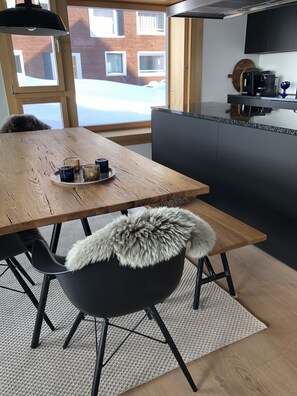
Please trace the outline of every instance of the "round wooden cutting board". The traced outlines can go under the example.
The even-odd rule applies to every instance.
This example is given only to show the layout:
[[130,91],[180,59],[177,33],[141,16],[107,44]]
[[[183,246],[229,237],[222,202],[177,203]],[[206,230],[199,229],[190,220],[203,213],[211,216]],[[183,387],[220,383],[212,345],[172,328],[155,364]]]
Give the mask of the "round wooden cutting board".
[[251,59],[243,59],[236,63],[234,67],[232,74],[229,74],[228,77],[232,79],[232,83],[235,89],[239,92],[241,92],[241,76],[243,72],[249,69],[255,69],[256,67],[254,63]]

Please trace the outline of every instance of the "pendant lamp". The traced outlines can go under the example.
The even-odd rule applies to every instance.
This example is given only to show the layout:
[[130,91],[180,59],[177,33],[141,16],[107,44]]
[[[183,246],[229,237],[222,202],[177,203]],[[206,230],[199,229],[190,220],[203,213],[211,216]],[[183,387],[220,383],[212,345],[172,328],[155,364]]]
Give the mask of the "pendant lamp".
[[59,36],[68,34],[64,24],[60,17],[56,14],[48,10],[43,9],[40,5],[32,4],[32,0],[25,0],[24,3],[16,4],[15,8],[8,8],[0,12],[0,33],[23,35],[46,36]]

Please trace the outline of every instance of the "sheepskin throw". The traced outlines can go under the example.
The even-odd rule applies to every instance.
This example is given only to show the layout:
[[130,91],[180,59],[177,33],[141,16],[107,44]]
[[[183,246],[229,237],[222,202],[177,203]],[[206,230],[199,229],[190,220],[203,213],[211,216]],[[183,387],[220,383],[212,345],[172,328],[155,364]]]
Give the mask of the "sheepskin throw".
[[19,132],[29,131],[44,130],[51,129],[51,127],[34,116],[32,115],[28,115],[24,114],[22,115],[12,115],[8,117],[2,126],[0,130],[0,133],[4,133]]
[[211,226],[199,217],[184,209],[161,207],[162,208],[147,209],[142,212],[133,215],[125,216],[121,216],[90,236],[76,243],[68,253],[65,264],[68,269],[72,271],[78,270],[89,264],[110,259],[115,254],[121,265],[133,267],[133,268],[150,266],[162,261],[166,261],[179,254],[186,246],[190,241],[189,253],[196,257],[202,257],[208,254],[214,245],[215,241],[215,234]]

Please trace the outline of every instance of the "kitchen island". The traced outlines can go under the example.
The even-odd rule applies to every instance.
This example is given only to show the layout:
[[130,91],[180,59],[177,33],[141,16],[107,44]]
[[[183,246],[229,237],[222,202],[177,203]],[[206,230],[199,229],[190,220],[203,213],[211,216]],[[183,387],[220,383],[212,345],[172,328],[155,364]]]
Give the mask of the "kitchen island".
[[297,113],[287,109],[252,108],[220,103],[202,103],[199,111],[190,113],[164,108],[154,108],[152,112],[152,156],[154,160],[209,185],[210,193],[202,199],[259,229],[268,235],[267,241],[260,244],[259,247],[291,266],[297,269],[297,246],[296,242],[297,228]]

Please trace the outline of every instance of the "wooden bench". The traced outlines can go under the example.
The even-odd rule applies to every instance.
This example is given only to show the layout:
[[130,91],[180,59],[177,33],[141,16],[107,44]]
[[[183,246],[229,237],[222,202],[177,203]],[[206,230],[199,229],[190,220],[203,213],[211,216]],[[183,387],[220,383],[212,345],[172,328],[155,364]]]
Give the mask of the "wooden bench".
[[[199,216],[212,226],[216,234],[216,242],[214,247],[208,257],[204,257],[199,260],[186,254],[188,260],[197,266],[197,272],[193,308],[198,310],[199,306],[201,286],[206,283],[212,282],[222,278],[226,278],[227,283],[230,295],[235,297],[236,295],[228,262],[226,253],[234,249],[261,242],[266,240],[267,236],[263,233],[218,209],[198,199],[186,203],[177,205],[181,208],[186,209]],[[215,272],[209,258],[209,257],[220,254],[224,271],[217,273]],[[207,271],[206,276],[202,278],[204,267]]]

